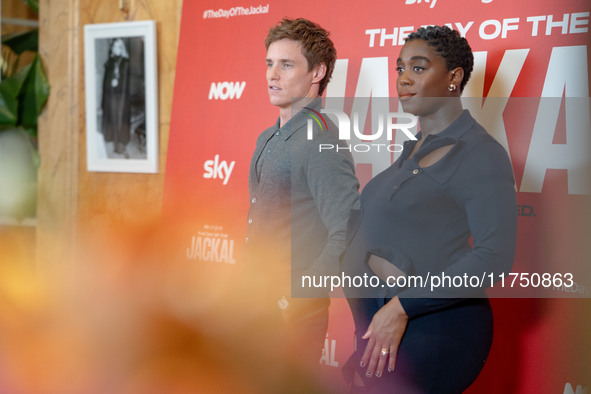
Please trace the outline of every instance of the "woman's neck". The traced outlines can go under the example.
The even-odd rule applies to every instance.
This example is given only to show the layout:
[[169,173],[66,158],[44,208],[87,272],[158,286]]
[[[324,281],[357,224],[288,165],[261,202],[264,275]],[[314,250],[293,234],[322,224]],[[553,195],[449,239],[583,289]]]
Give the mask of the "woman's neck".
[[456,100],[450,101],[443,106],[437,111],[426,116],[419,116],[420,129],[422,138],[424,138],[428,135],[440,133],[450,125],[460,116],[463,111],[463,109],[460,98]]

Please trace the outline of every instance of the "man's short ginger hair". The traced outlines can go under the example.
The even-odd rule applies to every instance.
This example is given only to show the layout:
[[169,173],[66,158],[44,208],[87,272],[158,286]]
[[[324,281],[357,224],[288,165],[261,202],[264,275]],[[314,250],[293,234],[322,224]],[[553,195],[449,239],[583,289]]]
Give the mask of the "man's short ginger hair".
[[323,62],[326,66],[326,74],[319,85],[319,95],[322,95],[332,75],[336,59],[336,50],[333,43],[329,37],[330,33],[319,25],[313,22],[303,18],[292,19],[284,18],[275,26],[270,28],[269,33],[265,41],[265,46],[267,50],[272,43],[284,39],[288,39],[299,42],[301,45],[303,56],[307,59],[308,65],[308,72]]

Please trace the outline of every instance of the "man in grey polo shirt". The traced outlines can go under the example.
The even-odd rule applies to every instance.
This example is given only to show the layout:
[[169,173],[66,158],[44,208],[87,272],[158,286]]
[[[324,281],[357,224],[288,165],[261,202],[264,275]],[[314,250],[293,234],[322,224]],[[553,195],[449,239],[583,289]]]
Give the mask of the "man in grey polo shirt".
[[[336,51],[327,31],[315,23],[300,18],[295,20],[283,19],[278,25],[271,28],[266,39],[267,87],[271,103],[279,108],[279,119],[258,137],[250,166],[249,183],[250,205],[246,243],[247,263],[264,279],[260,282],[265,294],[264,301],[276,304],[274,311],[284,316],[282,325],[291,341],[307,360],[319,362],[328,324],[328,288],[302,288],[302,275],[321,276],[339,274],[339,258],[345,247],[346,225],[350,209],[357,207],[359,183],[355,175],[354,163],[345,141],[339,141],[336,126],[320,114],[321,96],[330,79],[336,59]],[[312,134],[308,135],[310,126]]]

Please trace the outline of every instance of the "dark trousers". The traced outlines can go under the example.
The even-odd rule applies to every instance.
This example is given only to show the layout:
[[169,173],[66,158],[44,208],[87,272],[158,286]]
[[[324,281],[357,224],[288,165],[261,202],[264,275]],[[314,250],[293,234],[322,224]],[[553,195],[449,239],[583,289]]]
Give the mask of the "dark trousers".
[[398,351],[395,369],[392,373],[385,371],[381,378],[372,377],[368,379],[365,375],[366,369],[358,366],[368,341],[361,338],[367,329],[374,314],[389,300],[385,299],[348,299],[355,323],[356,350],[343,369],[345,377],[349,382],[353,382],[353,376],[356,372],[363,380],[365,389],[358,392],[377,393],[390,393],[413,394],[418,393],[457,394],[463,392],[477,377],[484,365],[492,343],[493,324],[492,312],[487,298],[463,300],[449,308],[420,316],[409,321]]
[[322,355],[328,324],[330,299],[326,298],[294,298],[289,301],[289,306],[286,310],[282,312],[285,319],[288,345],[293,349],[294,355],[300,359],[303,363],[313,368],[317,368]]

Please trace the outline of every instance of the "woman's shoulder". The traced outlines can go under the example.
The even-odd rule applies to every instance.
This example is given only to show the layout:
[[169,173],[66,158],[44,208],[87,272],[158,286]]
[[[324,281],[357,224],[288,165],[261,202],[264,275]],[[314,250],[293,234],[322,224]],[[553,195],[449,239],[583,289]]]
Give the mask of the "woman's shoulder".
[[466,151],[466,158],[477,156],[476,160],[482,160],[486,157],[491,158],[496,158],[502,160],[509,160],[508,154],[504,147],[480,124],[475,119],[472,126],[461,138],[461,139]]
[[513,171],[511,161],[508,153],[505,149],[494,137],[489,134],[481,126],[468,135],[465,142],[466,148],[465,154],[456,174],[462,183],[467,179],[473,179],[484,181],[487,179],[492,179],[505,178],[513,182]]
[[466,133],[462,136],[462,140],[468,145],[468,148],[473,148],[483,143],[489,143],[498,144],[498,141],[490,134],[487,131],[477,120],[472,118],[473,120],[471,126]]

